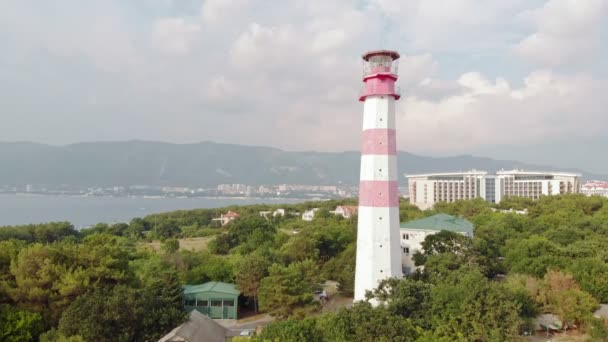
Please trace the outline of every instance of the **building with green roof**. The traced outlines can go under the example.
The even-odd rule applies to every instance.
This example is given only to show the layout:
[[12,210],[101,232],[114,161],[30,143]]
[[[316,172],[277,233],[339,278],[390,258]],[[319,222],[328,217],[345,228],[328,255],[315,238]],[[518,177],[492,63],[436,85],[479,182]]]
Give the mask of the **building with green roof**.
[[199,285],[184,285],[185,310],[189,311],[196,310],[203,314],[215,319],[237,319],[238,313],[238,298],[240,293],[234,284],[219,282],[209,282]]
[[435,234],[443,230],[455,232],[467,236],[472,237],[474,228],[473,224],[469,221],[463,218],[445,214],[437,214],[435,215],[402,223],[400,227],[402,255],[402,263],[403,273],[407,275],[411,274],[415,268],[412,258],[413,254],[417,251],[422,250],[422,243],[428,235]]

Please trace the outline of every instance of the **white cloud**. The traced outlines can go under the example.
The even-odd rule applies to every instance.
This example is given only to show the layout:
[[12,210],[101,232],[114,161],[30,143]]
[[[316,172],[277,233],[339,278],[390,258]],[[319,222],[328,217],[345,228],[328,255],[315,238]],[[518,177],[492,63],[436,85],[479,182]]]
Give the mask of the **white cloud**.
[[206,23],[213,25],[220,25],[224,27],[234,25],[243,15],[247,13],[254,1],[252,0],[205,0],[202,6],[201,13],[202,17]]
[[596,127],[602,127],[608,124],[608,118],[602,114],[602,108],[608,107],[608,99],[601,95],[604,87],[608,86],[608,82],[595,80],[586,74],[562,75],[546,70],[532,72],[526,77],[522,87],[515,88],[502,78],[492,81],[477,73],[468,73],[461,76],[458,81],[464,89],[463,93],[445,97],[437,101],[421,99],[414,96],[406,97],[398,107],[400,148],[408,150],[431,151],[465,151],[477,147],[492,144],[496,145],[505,144],[509,145],[532,144],[585,135],[599,132]]
[[[593,128],[584,132],[597,135],[606,120],[600,110],[607,105],[601,90],[607,81],[591,73],[579,74],[579,64],[570,62],[582,50],[593,53],[596,45],[583,38],[602,22],[596,0],[588,0],[588,5],[570,8],[571,2],[551,0],[544,7],[530,10],[529,0],[372,0],[356,4],[348,0],[264,2],[257,0],[208,0],[192,5],[192,11],[169,11],[178,1],[152,0],[155,16],[131,10],[118,0],[99,2],[91,10],[74,0],[57,12],[65,16],[49,16],[33,2],[0,3],[0,46],[9,47],[0,59],[0,76],[10,75],[12,80],[3,87],[13,102],[0,101],[0,135],[9,140],[45,138],[47,142],[60,143],[82,140],[145,139],[176,141],[215,140],[234,143],[272,145],[290,149],[340,150],[359,148],[362,110],[357,95],[361,80],[361,52],[382,46],[401,51],[399,82],[404,95],[398,104],[400,150],[461,152],[485,144],[520,144],[580,134],[581,123]],[[519,41],[522,55],[542,59],[544,70],[529,72],[508,55]],[[51,120],[41,129],[24,122],[35,122],[46,112],[55,111],[63,120]],[[31,78],[37,69],[57,73],[50,76]],[[552,70],[550,65],[572,66],[569,72]],[[41,89],[53,90],[43,98]],[[86,83],[89,89],[79,90]],[[537,39],[539,43],[525,43]]]
[[481,51],[501,48],[508,45],[508,40],[513,33],[504,27],[503,22],[526,7],[528,0],[491,1],[487,0],[452,0],[448,1],[440,0],[371,0],[371,6],[382,13],[399,29],[400,33],[406,40],[408,47],[418,51],[467,51],[473,47],[477,50]]
[[183,18],[164,18],[157,21],[154,25],[152,33],[153,44],[158,48],[164,52],[171,54],[183,55],[189,52],[196,38],[200,32],[200,25],[195,22],[189,22]]
[[522,57],[535,63],[546,66],[556,66],[571,62],[586,63],[601,45],[601,27],[606,25],[608,18],[608,3],[604,0],[549,0],[542,8],[526,11],[520,14],[520,18],[531,23],[536,30],[517,44],[514,50]]

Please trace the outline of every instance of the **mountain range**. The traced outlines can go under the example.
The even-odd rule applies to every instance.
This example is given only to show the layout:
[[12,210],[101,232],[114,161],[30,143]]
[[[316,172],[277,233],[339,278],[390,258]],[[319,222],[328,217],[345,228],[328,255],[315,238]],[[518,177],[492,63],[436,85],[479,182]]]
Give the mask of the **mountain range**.
[[[339,152],[302,152],[286,151],[275,148],[205,142],[189,144],[177,144],[147,141],[125,141],[121,142],[91,142],[57,146],[26,142],[0,142],[0,185],[20,185],[25,184],[87,186],[151,185],[201,187],[211,187],[223,183],[262,184],[358,184],[360,153],[355,151]],[[448,157],[427,157],[400,151],[398,155],[399,182],[404,187],[407,183],[405,174],[458,171],[474,169],[492,172],[503,169],[548,170],[552,171],[557,169],[546,165],[534,165],[511,160],[495,160],[490,158],[467,155]],[[584,179],[596,179],[605,177],[573,168],[559,170],[583,173]]]

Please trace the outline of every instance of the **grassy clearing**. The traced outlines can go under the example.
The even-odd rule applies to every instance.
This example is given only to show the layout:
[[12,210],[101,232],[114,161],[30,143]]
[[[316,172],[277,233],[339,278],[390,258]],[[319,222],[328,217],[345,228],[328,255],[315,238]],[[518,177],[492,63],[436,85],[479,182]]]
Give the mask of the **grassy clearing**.
[[[214,237],[196,237],[194,238],[189,238],[179,239],[180,250],[185,250],[198,251],[207,250],[209,241]],[[152,242],[142,244],[146,248],[151,249],[155,251],[161,251],[161,241],[154,241]]]

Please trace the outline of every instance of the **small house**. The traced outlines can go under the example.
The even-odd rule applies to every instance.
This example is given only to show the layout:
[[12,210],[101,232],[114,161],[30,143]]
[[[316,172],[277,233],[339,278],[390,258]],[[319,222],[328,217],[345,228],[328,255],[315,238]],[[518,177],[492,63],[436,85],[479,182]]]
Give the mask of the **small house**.
[[221,225],[223,226],[240,217],[240,214],[237,213],[232,211],[229,211],[225,214],[222,213],[219,218],[214,218],[211,220],[216,221],[220,221]]
[[347,219],[352,217],[357,214],[358,210],[358,206],[337,206],[335,210],[332,213],[336,214],[334,215],[339,215]]
[[234,284],[219,282],[208,282],[200,285],[188,285],[184,286],[184,290],[185,310],[190,311],[195,310],[205,315],[215,319],[237,319],[238,311],[238,298],[240,293]]
[[456,232],[463,235],[473,237],[473,224],[466,219],[445,214],[437,214],[432,216],[407,222],[401,224],[400,231],[400,237],[402,252],[402,266],[404,275],[408,275],[414,271],[415,267],[412,257],[416,251],[422,250],[422,243],[428,235],[435,234],[443,230]]
[[313,209],[305,211],[302,215],[302,220],[307,221],[312,221],[314,218],[316,211],[320,210],[318,209],[320,208],[313,208]]

